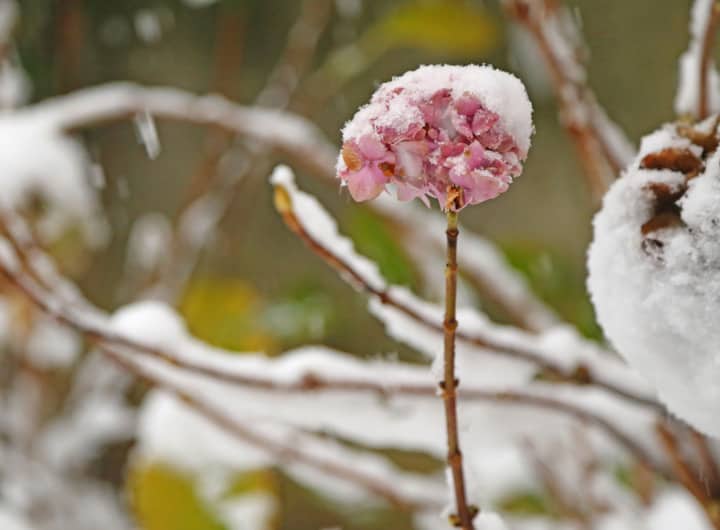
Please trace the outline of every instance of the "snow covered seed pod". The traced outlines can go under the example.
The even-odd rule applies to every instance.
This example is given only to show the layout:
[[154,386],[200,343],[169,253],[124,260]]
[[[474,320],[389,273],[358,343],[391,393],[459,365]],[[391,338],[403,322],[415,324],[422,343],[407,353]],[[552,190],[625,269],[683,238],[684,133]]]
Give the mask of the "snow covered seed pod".
[[720,151],[718,147],[718,117],[713,117],[695,126],[669,124],[643,139],[639,155],[605,196],[602,209],[594,219],[594,239],[588,255],[589,287],[599,320],[607,336],[622,355],[654,385],[661,400],[670,411],[705,433],[720,437],[720,244]]
[[[488,66],[470,66],[431,65],[418,68],[381,85],[366,105],[360,108],[343,129],[343,148],[337,164],[337,174],[346,185],[355,201],[363,201],[375,198],[390,184],[394,185],[398,199],[409,200],[419,197],[428,205],[428,197],[436,198],[444,210],[448,206],[454,210],[491,199],[506,191],[513,179],[520,174],[529,148],[532,131],[532,108],[523,84],[515,76]],[[448,191],[451,187],[461,195],[450,205],[446,204]]]

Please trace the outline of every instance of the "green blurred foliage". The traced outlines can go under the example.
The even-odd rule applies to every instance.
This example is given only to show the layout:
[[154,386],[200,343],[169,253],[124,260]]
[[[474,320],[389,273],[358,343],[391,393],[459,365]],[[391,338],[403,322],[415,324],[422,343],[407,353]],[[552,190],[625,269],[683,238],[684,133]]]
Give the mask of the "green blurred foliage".
[[595,319],[593,309],[586,290],[584,277],[567,257],[546,248],[542,249],[531,243],[516,243],[503,246],[508,261],[513,267],[524,275],[533,291],[559,313],[564,319],[573,324],[585,335],[598,340],[602,337],[602,333]]
[[351,214],[347,230],[347,234],[353,241],[357,250],[377,263],[382,274],[389,282],[413,287],[417,287],[417,277],[414,271],[414,267],[399,243],[400,234],[393,234],[388,224],[366,209],[355,209]]

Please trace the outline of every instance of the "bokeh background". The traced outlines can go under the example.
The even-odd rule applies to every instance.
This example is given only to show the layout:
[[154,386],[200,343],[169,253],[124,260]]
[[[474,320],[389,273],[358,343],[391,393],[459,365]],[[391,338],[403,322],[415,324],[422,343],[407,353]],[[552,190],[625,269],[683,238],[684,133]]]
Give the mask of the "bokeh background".
[[[560,124],[548,77],[527,36],[507,20],[497,2],[473,0],[327,0],[328,20],[312,30],[321,31],[317,49],[289,107],[308,116],[337,142],[341,126],[381,81],[425,63],[490,63],[516,73],[527,83],[535,109],[536,134],[525,172],[507,193],[491,203],[463,211],[464,224],[496,242],[546,302],[590,337],[600,337],[584,290],[584,258],[591,232],[593,204],[572,147]],[[285,50],[289,32],[304,4],[297,0],[23,0],[16,42],[19,58],[31,81],[33,102],[83,87],[118,80],[183,88],[197,93],[218,92],[235,101],[252,104]],[[278,352],[306,343],[323,343],[364,357],[396,355],[413,360],[413,352],[385,337],[381,325],[366,313],[366,300],[342,283],[285,228],[273,210],[266,166],[252,169],[233,188],[232,205],[201,254],[200,261],[177,303],[193,333],[212,343],[232,349]],[[107,247],[98,251],[80,250],[71,237],[57,244],[54,252],[92,300],[108,311],[134,299],[139,287],[126,279],[126,254],[131,228],[138,220],[158,212],[174,220],[188,201],[199,175],[214,169],[213,158],[229,140],[215,130],[183,124],[158,122],[161,152],[151,160],[131,122],[96,128],[82,138],[105,175],[101,193],[112,235]],[[588,49],[590,84],[611,116],[633,141],[673,116],[672,102],[677,76],[677,57],[686,48],[689,0],[572,0],[567,2],[581,23]],[[122,464],[129,448],[123,447],[100,463],[109,480],[123,482],[141,527],[150,530],[198,530],[223,528],[193,493],[193,479],[159,464],[127,470]],[[360,250],[376,259],[389,278],[431,296],[435,291],[422,284],[419,273],[387,227],[335,185],[301,172],[300,185],[316,194],[338,217],[342,230],[354,238]],[[237,491],[271,489],[283,500],[275,528],[299,530],[323,528],[343,520],[343,528],[401,528],[404,523],[383,513],[348,513],[270,471],[238,479]],[[244,171],[242,146],[233,161],[224,165],[224,171]],[[409,467],[438,466],[418,456],[402,455]],[[353,52],[360,50],[365,58],[359,62]]]

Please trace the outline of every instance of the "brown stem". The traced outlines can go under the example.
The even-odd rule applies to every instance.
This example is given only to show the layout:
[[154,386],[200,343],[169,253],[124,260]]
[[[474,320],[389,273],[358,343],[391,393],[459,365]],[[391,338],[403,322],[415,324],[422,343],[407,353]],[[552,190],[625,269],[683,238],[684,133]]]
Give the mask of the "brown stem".
[[702,472],[709,482],[711,491],[717,496],[720,485],[720,470],[716,459],[708,443],[708,439],[702,434],[689,426],[690,436],[691,440],[698,454]]
[[708,72],[710,68],[712,56],[712,50],[714,45],[717,26],[720,21],[720,5],[714,0],[709,7],[710,11],[707,26],[704,34],[702,37],[699,78],[698,111],[698,119],[701,120],[707,117],[709,112],[709,85]]
[[[610,143],[598,119],[602,110],[587,84],[584,65],[579,58],[570,59],[559,55],[557,46],[547,32],[554,31],[553,38],[564,40],[562,49],[572,49],[573,45],[558,28],[548,29],[560,25],[559,14],[560,7],[556,3],[545,0],[505,0],[506,11],[510,16],[527,29],[535,42],[550,75],[559,109],[562,124],[573,142],[594,200],[599,201],[614,177],[614,173],[624,164],[611,155]],[[568,69],[568,61],[572,61],[572,67]]]
[[710,493],[698,477],[693,468],[684,455],[675,435],[669,427],[662,422],[658,422],[656,429],[659,439],[669,459],[677,479],[685,488],[689,493],[693,495],[705,511],[709,521],[715,529],[720,530],[720,513],[717,508],[717,503],[711,498]]
[[447,260],[445,272],[445,313],[443,325],[444,335],[444,379],[440,384],[445,410],[448,452],[447,457],[447,463],[451,471],[457,512],[455,522],[464,530],[473,530],[473,517],[477,512],[477,508],[468,506],[466,495],[462,456],[458,431],[457,402],[457,388],[460,382],[455,376],[455,337],[458,324],[456,318],[457,266],[458,213],[449,209],[447,213],[447,227],[446,231],[447,249]]

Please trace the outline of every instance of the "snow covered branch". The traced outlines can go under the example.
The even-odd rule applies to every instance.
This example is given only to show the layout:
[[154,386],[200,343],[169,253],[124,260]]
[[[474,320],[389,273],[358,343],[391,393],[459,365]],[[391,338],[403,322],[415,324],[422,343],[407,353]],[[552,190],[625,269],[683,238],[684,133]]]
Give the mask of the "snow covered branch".
[[[429,306],[405,290],[387,285],[374,264],[354,251],[352,243],[338,234],[335,223],[316,201],[296,188],[288,168],[280,168],[274,173],[272,181],[275,186],[275,205],[286,224],[308,247],[325,261],[356,288],[367,293],[382,306],[434,333],[443,334],[440,314],[435,318],[430,311],[418,309]],[[471,321],[476,325],[467,325],[468,318],[462,319],[457,334],[458,340],[483,351],[527,362],[539,368],[547,374],[569,383],[594,385],[615,394],[658,410],[662,410],[655,400],[647,394],[641,383],[618,361],[600,354],[575,356],[575,359],[557,355],[538,347],[537,337],[519,332],[511,333],[489,323],[482,317],[475,316]],[[630,381],[635,388],[627,388]]]
[[327,142],[319,129],[309,121],[293,114],[276,110],[242,106],[216,95],[198,96],[182,90],[168,87],[150,88],[130,83],[112,83],[76,91],[44,101],[26,110],[53,120],[62,129],[68,132],[129,118],[145,113],[157,118],[203,125],[213,125],[258,141],[287,155],[310,171],[325,175],[334,164],[336,152]]
[[686,115],[698,120],[702,120],[710,114],[720,110],[720,91],[719,76],[712,55],[717,29],[720,22],[720,6],[716,0],[695,0],[691,11],[690,30],[691,37],[688,49],[679,59],[679,75],[678,86],[675,101],[675,111],[680,116]]

